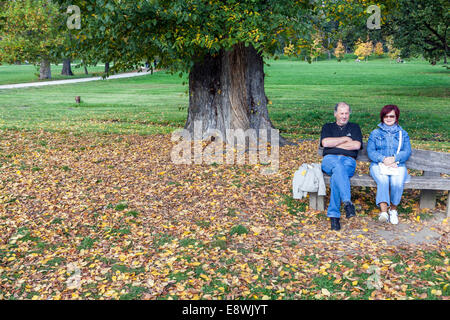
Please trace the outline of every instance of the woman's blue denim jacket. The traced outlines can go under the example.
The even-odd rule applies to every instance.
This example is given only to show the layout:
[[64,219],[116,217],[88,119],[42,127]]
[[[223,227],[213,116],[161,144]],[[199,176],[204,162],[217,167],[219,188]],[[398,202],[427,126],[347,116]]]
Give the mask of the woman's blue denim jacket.
[[[369,137],[367,148],[368,158],[375,163],[379,163],[383,161],[385,157],[389,157],[394,156],[396,161],[398,162],[400,166],[405,166],[405,163],[409,158],[411,154],[411,146],[409,137],[407,132],[397,125],[389,130],[390,131],[385,130],[383,124],[380,123],[377,129],[372,131]],[[402,144],[400,152],[396,154],[399,142],[399,133],[402,129]]]

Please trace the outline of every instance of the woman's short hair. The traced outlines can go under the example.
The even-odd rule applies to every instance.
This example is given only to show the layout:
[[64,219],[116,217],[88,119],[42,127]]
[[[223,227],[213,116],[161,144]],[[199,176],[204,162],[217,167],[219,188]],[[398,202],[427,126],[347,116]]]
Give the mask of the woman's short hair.
[[399,108],[395,105],[385,105],[381,110],[380,115],[380,119],[382,124],[384,122],[384,118],[386,115],[392,111],[394,111],[396,116],[396,118],[395,123],[398,124],[399,116],[400,116],[400,112]]

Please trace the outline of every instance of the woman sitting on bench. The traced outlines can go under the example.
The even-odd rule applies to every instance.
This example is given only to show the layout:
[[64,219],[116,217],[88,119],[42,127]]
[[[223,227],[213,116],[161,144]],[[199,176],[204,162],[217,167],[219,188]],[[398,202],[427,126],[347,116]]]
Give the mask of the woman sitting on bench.
[[384,222],[388,221],[393,224],[398,224],[398,218],[397,207],[401,200],[404,184],[409,177],[405,164],[411,154],[411,146],[408,133],[399,126],[398,123],[400,113],[399,108],[395,105],[387,105],[382,108],[380,115],[381,122],[376,129],[371,132],[368,142],[367,149],[368,156],[371,161],[370,170],[370,174],[377,184],[376,204],[380,207],[381,211],[379,217],[379,221]]

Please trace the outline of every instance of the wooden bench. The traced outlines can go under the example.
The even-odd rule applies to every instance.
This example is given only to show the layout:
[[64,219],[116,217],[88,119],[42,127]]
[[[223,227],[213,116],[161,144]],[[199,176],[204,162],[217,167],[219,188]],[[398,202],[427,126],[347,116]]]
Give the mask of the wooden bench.
[[[427,208],[434,209],[436,202],[436,194],[437,190],[446,191],[450,190],[450,178],[446,177],[441,177],[441,174],[450,174],[450,154],[446,153],[423,150],[413,149],[410,157],[406,164],[406,168],[424,171],[422,176],[411,176],[411,180],[405,184],[404,188],[421,190],[420,203],[420,208]],[[370,175],[359,175],[356,173],[350,180],[351,186],[372,187],[376,187],[376,183]],[[324,196],[318,196],[317,193],[310,193],[310,208],[317,210],[324,211]],[[370,162],[367,153],[367,144],[364,144],[363,149],[359,151],[357,161]],[[450,217],[450,192],[447,201],[447,217]],[[324,174],[324,179],[327,186],[330,182],[330,176]],[[321,157],[323,154],[323,148],[320,147],[318,152]]]

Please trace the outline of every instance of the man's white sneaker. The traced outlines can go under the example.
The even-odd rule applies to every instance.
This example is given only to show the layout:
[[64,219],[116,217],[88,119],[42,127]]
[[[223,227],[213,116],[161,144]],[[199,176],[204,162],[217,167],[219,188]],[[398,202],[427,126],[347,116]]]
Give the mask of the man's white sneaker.
[[399,220],[398,219],[398,214],[397,210],[389,210],[389,219],[390,223],[395,225],[398,224]]
[[389,216],[387,212],[381,212],[378,219],[381,222],[387,222],[389,218]]

